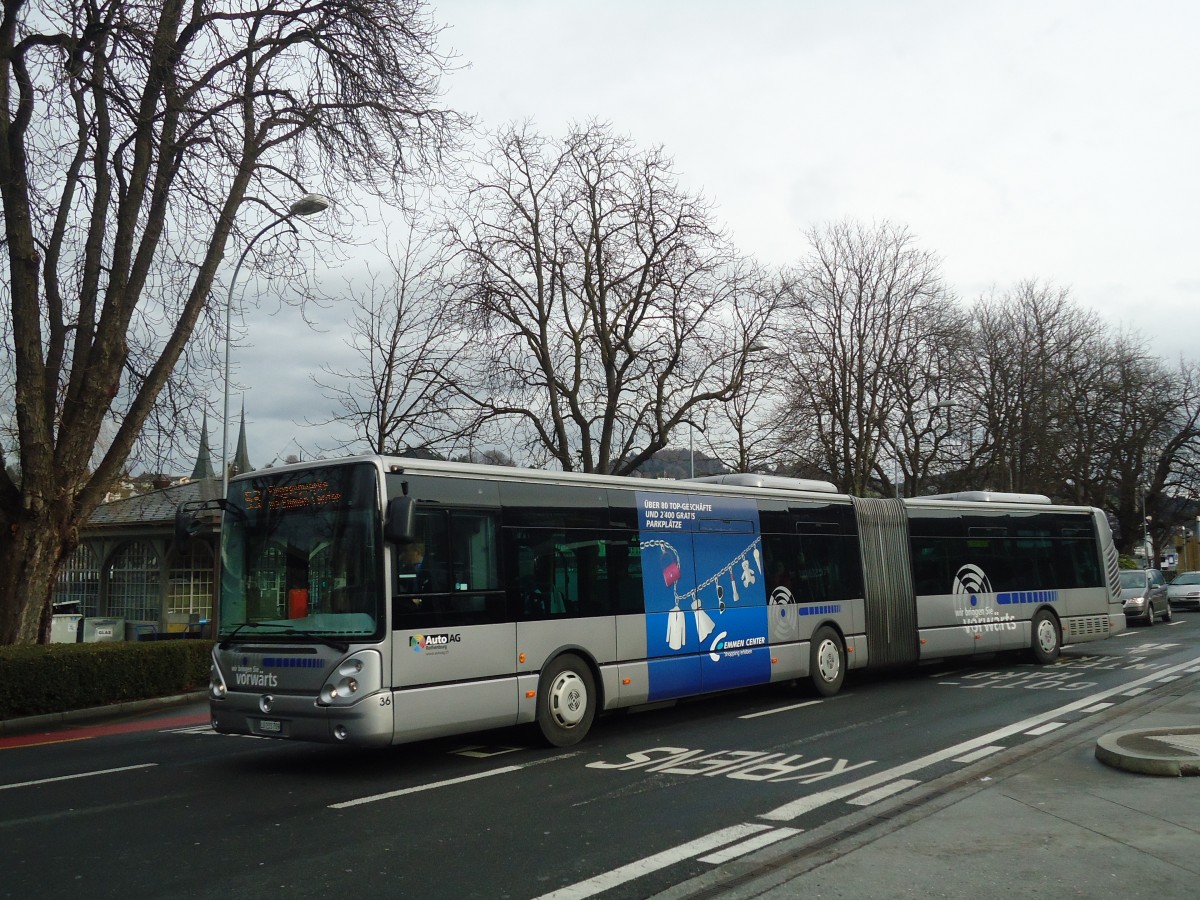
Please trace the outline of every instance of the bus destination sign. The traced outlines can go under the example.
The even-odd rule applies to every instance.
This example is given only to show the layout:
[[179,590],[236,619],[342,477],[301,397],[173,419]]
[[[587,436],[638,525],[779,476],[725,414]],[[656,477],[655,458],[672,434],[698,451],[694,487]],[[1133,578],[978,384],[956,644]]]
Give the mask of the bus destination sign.
[[295,484],[268,485],[260,489],[247,489],[242,492],[246,510],[281,511],[290,511],[337,506],[343,500],[343,495],[340,491],[332,489],[328,481],[315,481]]

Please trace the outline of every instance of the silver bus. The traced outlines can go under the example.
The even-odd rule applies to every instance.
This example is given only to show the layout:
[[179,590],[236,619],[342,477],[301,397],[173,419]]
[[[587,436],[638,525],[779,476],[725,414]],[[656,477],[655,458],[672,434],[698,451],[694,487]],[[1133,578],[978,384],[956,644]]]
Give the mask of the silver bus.
[[636,705],[775,682],[803,682],[827,697],[839,691],[848,670],[905,666],[936,658],[1013,650],[1051,663],[1065,644],[1105,639],[1124,628],[1115,548],[1106,518],[1098,509],[1056,506],[1041,496],[972,493],[911,500],[840,496],[829,483],[747,475],[676,481],[565,473],[371,456],[293,465],[251,473],[232,480],[223,509],[219,610],[210,686],[212,725],[222,733],[376,746],[533,722],[552,745],[568,746],[584,738],[598,713]]

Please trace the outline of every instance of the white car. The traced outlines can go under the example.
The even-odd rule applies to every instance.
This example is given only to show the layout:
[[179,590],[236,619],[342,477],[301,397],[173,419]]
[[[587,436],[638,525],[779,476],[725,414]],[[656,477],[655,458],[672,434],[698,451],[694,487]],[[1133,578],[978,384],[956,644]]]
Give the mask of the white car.
[[1167,586],[1169,604],[1171,608],[1185,609],[1183,608],[1200,609],[1200,572],[1193,571],[1178,574]]

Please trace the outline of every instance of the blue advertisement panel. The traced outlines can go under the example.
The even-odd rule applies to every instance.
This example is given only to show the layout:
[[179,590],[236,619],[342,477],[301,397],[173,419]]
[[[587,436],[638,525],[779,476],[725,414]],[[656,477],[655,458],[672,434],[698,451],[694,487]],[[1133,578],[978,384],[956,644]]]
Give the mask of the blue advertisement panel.
[[670,493],[637,492],[650,676],[650,700],[666,699],[706,690],[716,690],[766,682],[770,676],[770,657],[767,645],[768,617],[757,507],[753,500]]

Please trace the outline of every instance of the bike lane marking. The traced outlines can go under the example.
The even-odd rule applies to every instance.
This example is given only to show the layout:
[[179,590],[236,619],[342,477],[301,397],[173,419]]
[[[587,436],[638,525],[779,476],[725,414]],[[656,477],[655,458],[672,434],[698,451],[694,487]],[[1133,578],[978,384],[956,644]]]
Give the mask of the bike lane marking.
[[208,713],[204,714],[76,728],[67,728],[61,731],[50,732],[46,731],[0,738],[0,750],[21,748],[73,742],[107,736],[206,723],[209,719]]
[[763,819],[779,822],[790,822],[809,812],[834,802],[845,799],[1003,739],[1028,731],[1067,713],[1081,710],[1109,697],[1128,694],[1130,690],[1161,680],[1164,676],[1183,671],[1196,664],[1194,659],[1126,684],[1115,687],[1026,719],[892,768],[838,787],[797,799],[759,816]]

